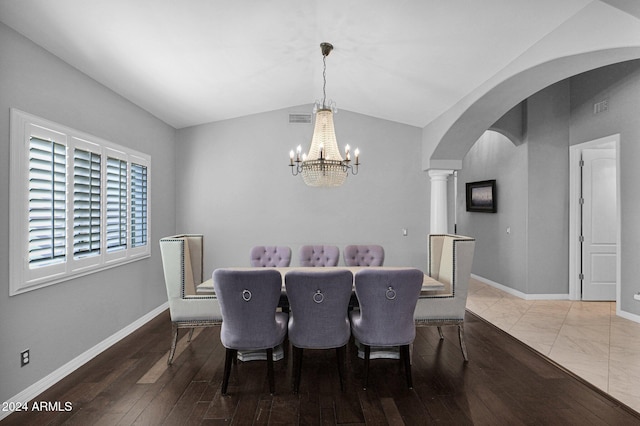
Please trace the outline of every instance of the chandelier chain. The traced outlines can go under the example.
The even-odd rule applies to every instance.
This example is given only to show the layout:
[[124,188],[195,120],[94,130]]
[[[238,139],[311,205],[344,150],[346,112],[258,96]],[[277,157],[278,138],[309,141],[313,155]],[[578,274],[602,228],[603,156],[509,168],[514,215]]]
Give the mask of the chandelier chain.
[[323,55],[323,96],[322,109],[326,108],[326,60],[326,56],[328,55]]

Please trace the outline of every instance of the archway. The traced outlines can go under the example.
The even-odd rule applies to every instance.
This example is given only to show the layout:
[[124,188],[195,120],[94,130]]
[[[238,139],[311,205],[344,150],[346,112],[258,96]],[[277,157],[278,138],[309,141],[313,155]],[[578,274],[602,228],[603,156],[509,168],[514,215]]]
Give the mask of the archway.
[[520,72],[504,80],[469,104],[464,110],[460,110],[475,94],[471,94],[462,101],[423,129],[423,170],[440,169],[459,169],[463,158],[471,147],[485,131],[515,106],[535,93],[563,79],[607,65],[640,58],[640,46],[621,47],[578,54],[551,60]]

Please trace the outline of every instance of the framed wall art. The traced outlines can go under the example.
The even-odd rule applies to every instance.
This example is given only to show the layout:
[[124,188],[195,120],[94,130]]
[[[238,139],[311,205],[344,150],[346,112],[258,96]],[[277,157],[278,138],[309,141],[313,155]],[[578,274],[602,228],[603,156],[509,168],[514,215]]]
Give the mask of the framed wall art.
[[466,211],[473,212],[483,212],[494,213],[497,211],[496,188],[496,180],[485,180],[487,181],[470,182],[466,183]]

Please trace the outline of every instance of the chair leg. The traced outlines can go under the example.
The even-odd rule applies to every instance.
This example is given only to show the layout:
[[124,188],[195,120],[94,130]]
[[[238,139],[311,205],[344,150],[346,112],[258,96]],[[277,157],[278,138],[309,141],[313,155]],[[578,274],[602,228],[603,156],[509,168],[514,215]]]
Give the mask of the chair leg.
[[346,345],[344,345],[344,346],[336,348],[337,361],[338,365],[338,372],[340,384],[340,387],[341,391],[344,391],[343,367],[344,361],[344,354],[346,350]]
[[232,360],[237,354],[237,350],[233,349],[226,348],[225,361],[223,380],[222,384],[221,393],[223,395],[227,395],[227,391],[229,379],[231,368]]
[[443,331],[442,333],[442,328],[439,326],[437,326],[437,329],[439,334],[440,340],[443,340],[444,338]]
[[400,348],[400,358],[403,360],[408,388],[413,389],[411,369],[410,356],[410,352],[409,345],[401,345]]
[[267,370],[269,386],[270,393],[273,394],[275,393],[274,375],[273,362],[273,350],[272,348],[268,348],[267,350],[266,348],[267,362]]
[[192,337],[194,333],[195,328],[191,328],[189,332],[188,339],[188,340],[186,341],[191,342],[192,338]]
[[299,387],[301,378],[301,372],[303,353],[303,349],[293,346],[293,391],[296,395],[299,391]]
[[172,324],[172,337],[171,346],[167,362],[167,365],[171,365],[174,357],[177,344],[178,336],[178,328],[176,323]]
[[363,388],[365,391],[368,386],[369,365],[370,359],[370,350],[371,350],[369,345],[363,345],[364,347],[364,367],[365,371],[364,372],[364,377]]
[[464,339],[464,330],[463,323],[458,324],[458,332],[460,344],[461,349],[463,356],[465,362],[468,362],[468,358],[466,346]]

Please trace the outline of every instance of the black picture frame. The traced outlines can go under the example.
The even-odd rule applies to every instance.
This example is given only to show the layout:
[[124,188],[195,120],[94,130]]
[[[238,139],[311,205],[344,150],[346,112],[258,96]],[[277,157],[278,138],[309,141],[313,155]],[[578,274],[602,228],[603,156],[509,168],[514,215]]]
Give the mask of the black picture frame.
[[497,212],[496,181],[495,179],[493,180],[489,180],[474,182],[470,182],[466,183],[466,211],[471,212],[480,212],[493,213]]

